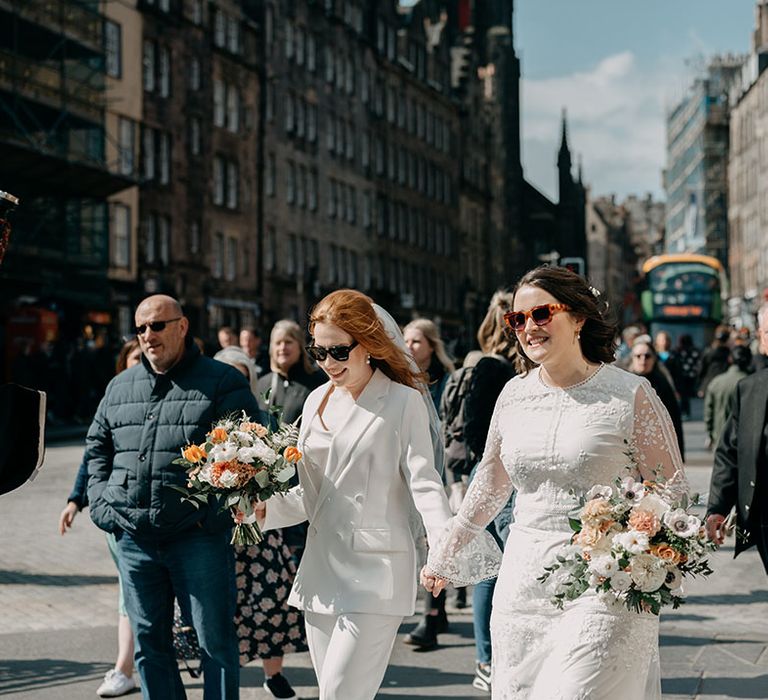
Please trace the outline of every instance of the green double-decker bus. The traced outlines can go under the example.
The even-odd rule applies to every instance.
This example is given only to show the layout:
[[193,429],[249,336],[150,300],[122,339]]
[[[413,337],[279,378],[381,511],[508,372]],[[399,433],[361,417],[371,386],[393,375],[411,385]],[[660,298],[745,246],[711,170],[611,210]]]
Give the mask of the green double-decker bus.
[[674,344],[682,333],[691,335],[696,346],[700,348],[705,347],[711,341],[715,328],[723,320],[723,305],[722,292],[725,286],[724,270],[720,261],[713,257],[697,254],[665,254],[652,257],[645,262],[642,269],[644,281],[641,293],[641,305],[644,319],[652,335],[664,330],[670,333]]

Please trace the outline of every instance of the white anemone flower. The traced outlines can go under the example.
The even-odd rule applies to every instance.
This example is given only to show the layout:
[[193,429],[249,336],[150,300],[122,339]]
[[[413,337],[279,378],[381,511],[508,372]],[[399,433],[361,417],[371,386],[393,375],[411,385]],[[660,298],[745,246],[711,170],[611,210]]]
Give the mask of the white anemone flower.
[[621,482],[619,488],[620,495],[626,500],[637,504],[645,495],[645,487],[642,482],[636,482],[633,477],[626,477]]
[[701,521],[696,516],[690,515],[682,508],[666,512],[663,518],[664,525],[672,531],[676,536],[686,539],[694,536],[699,532],[701,525]]
[[618,591],[624,591],[628,590],[632,583],[632,577],[625,571],[621,570],[616,572],[610,577],[611,587]]

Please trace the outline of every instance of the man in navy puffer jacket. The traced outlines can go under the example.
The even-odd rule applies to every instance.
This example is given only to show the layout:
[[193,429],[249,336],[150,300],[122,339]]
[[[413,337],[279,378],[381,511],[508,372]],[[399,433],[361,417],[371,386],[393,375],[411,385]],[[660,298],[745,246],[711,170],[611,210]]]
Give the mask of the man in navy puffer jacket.
[[214,422],[228,414],[244,411],[258,421],[262,416],[246,379],[234,368],[202,356],[188,334],[189,325],[177,300],[158,294],[142,301],[135,313],[136,331],[143,354],[141,364],[119,374],[110,382],[87,436],[90,514],[97,527],[116,534],[120,569],[127,612],[133,627],[136,644],[136,660],[145,699],[169,700],[186,697],[173,651],[171,634],[174,596],[195,627],[202,649],[205,699],[238,698],[239,674],[238,653],[233,618],[235,605],[234,562],[229,540],[232,517],[212,500],[207,507],[195,508],[171,487],[186,485],[186,471],[173,463],[184,445],[201,443]]

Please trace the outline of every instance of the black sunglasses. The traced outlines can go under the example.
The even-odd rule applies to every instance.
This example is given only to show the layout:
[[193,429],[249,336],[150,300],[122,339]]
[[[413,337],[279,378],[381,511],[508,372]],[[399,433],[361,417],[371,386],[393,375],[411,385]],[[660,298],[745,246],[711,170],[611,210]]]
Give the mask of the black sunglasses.
[[358,341],[354,341],[348,345],[337,345],[326,348],[322,346],[314,345],[314,344],[306,346],[307,353],[317,362],[323,362],[329,356],[339,362],[344,362],[348,361],[351,351],[358,345]]
[[134,330],[136,335],[139,336],[144,334],[148,328],[154,332],[160,332],[164,330],[169,323],[181,320],[182,316],[177,318],[161,321],[155,321],[135,326]]

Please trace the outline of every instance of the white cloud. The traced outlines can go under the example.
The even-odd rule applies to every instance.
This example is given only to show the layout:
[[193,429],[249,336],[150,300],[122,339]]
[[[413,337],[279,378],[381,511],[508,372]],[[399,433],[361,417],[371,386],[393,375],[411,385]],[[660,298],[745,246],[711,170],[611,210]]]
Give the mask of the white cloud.
[[652,65],[640,65],[631,51],[605,56],[593,69],[539,80],[522,79],[523,158],[526,175],[533,183],[552,197],[556,197],[556,159],[559,146],[561,109],[565,107],[568,113],[569,143],[575,163],[577,153],[583,156],[585,181],[599,194],[614,192],[620,194],[652,192],[661,197],[661,173],[665,160],[665,114],[670,95],[679,91],[680,65],[659,57]]

